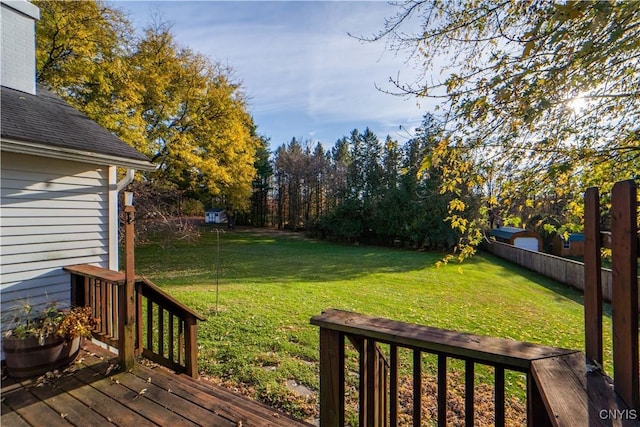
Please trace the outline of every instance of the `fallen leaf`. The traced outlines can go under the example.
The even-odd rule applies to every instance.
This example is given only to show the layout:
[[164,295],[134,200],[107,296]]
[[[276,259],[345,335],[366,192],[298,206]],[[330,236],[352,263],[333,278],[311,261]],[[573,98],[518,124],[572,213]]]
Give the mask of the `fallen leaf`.
[[142,389],[134,399],[135,401],[139,396],[144,395],[147,390],[146,388],[144,389]]

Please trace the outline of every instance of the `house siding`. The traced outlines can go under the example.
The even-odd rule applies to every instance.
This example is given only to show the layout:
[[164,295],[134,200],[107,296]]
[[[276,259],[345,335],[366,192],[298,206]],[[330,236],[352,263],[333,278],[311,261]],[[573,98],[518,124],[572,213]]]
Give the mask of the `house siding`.
[[86,263],[109,268],[109,167],[3,152],[0,171],[2,206],[0,213],[0,225],[2,229],[2,239],[0,243],[0,274],[1,309],[3,313],[27,299],[33,306],[56,300],[61,307],[68,305],[70,296],[70,277],[61,268],[67,265]]

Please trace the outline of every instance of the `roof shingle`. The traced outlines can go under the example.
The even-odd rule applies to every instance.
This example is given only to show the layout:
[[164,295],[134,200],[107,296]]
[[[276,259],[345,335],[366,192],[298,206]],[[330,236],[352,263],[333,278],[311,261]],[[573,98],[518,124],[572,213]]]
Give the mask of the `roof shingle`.
[[68,104],[58,96],[41,86],[37,87],[37,96],[5,87],[1,87],[1,121],[0,132],[3,139],[7,139],[42,144],[85,152],[103,154],[138,161],[149,162],[148,158],[121,140],[104,128]]

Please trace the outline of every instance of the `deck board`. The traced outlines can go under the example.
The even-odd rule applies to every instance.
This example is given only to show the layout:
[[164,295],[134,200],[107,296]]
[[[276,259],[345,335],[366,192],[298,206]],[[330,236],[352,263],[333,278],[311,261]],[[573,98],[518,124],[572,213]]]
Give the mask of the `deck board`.
[[1,424],[5,426],[20,427],[29,427],[29,424],[20,417],[17,413],[13,411],[3,402],[2,403],[0,409],[2,416],[2,420]]
[[137,364],[130,372],[118,372],[115,368],[117,361],[112,354],[101,348],[90,343],[84,345],[76,362],[68,369],[45,380],[41,378],[18,381],[10,378],[3,378],[2,389],[1,425],[14,426],[39,426],[102,425],[112,424],[138,427],[171,425],[188,427],[200,425],[213,426],[310,426],[273,409],[203,380],[195,380],[184,375],[177,375],[162,368],[151,368]]
[[[552,422],[554,426],[567,427],[598,426],[603,425],[617,427],[638,427],[640,423],[636,419],[636,412],[631,412],[614,390],[612,381],[599,371],[588,372],[583,352],[569,355],[539,360],[534,362],[532,372],[537,384],[548,412],[553,415]],[[608,411],[612,411],[618,418],[606,419],[610,416]]]
[[[42,400],[67,421],[75,425],[101,425],[107,423],[107,419],[88,407],[81,404],[72,396],[66,393],[61,393],[52,387],[42,387],[38,388],[34,387],[29,390],[38,398]],[[4,422],[4,412],[2,421]]]
[[[39,400],[27,390],[22,389],[16,391],[9,396],[4,397],[6,404],[15,409],[18,415],[31,425],[63,426],[67,424],[59,415],[45,404]],[[2,424],[5,425],[3,418]]]

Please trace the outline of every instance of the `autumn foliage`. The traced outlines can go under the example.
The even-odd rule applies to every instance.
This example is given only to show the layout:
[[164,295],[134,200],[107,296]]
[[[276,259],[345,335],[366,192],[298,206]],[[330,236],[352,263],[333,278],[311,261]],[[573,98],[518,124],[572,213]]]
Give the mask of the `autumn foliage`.
[[42,15],[37,24],[37,77],[40,82],[51,87],[78,109],[150,158],[158,167],[157,171],[146,176],[147,180],[171,183],[192,197],[205,201],[214,198],[239,208],[247,207],[255,174],[254,159],[259,144],[252,118],[248,112],[245,98],[239,84],[233,81],[231,69],[178,44],[175,40],[169,25],[160,22],[147,27],[143,34],[134,34],[131,24],[119,9],[101,1],[36,1]]

